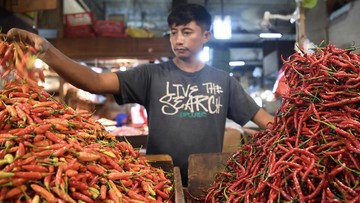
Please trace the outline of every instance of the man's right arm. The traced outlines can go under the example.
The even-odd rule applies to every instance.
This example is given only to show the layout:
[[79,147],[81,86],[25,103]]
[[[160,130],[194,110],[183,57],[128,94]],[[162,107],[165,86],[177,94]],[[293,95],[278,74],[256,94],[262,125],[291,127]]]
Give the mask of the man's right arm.
[[42,60],[54,70],[60,76],[65,80],[75,86],[79,88],[87,91],[92,93],[105,94],[114,94],[120,91],[119,81],[117,75],[111,72],[107,73],[103,73],[99,74],[94,71],[86,66],[83,65],[66,56],[52,45],[52,44],[42,37],[24,30],[13,28],[7,34],[8,37],[11,38],[24,41],[24,42],[34,46],[34,47],[38,52],[38,58]]

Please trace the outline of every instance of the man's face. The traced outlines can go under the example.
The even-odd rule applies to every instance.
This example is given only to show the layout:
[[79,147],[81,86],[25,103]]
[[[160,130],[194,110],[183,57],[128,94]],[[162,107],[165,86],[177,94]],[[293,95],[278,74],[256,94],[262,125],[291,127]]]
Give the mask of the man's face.
[[181,25],[177,26],[173,25],[170,28],[170,42],[174,53],[176,57],[180,58],[185,60],[193,57],[198,55],[202,49],[204,44],[210,39],[210,31],[203,31],[200,26],[198,26],[193,20],[191,22],[185,25]]

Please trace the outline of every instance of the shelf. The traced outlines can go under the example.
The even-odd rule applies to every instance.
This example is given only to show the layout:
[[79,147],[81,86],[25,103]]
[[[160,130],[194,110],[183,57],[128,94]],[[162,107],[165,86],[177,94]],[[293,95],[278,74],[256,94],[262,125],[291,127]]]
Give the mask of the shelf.
[[97,37],[91,38],[71,38],[53,39],[49,40],[52,44],[62,52],[69,57],[76,59],[110,58],[122,58],[120,57],[129,58],[142,58],[146,59],[151,58],[168,57],[172,57],[172,52],[169,40],[168,38],[101,38]]
[[55,0],[20,0],[22,1],[16,0],[5,0],[6,5],[6,9],[12,12],[17,13],[27,12],[31,11],[44,10],[49,10],[56,9],[57,7],[57,1]]

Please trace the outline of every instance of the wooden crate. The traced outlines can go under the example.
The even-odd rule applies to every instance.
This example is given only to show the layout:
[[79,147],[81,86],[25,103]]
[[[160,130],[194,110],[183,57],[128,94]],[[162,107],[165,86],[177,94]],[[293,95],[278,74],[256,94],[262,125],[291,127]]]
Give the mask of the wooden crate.
[[137,135],[125,136],[121,136],[117,135],[116,138],[117,140],[122,141],[127,141],[135,148],[146,148],[147,140],[148,135]]
[[221,153],[211,153],[193,154],[189,156],[188,179],[188,187],[184,188],[184,192],[185,198],[187,203],[195,203],[197,198],[205,195],[205,191],[211,186],[214,180],[214,177],[216,173],[223,171],[227,160],[228,160],[234,152],[225,152]]
[[173,181],[174,189],[174,195],[175,193],[173,200],[175,203],[185,203],[185,200],[183,188],[181,179],[180,168],[178,167],[174,167],[172,159],[170,155],[162,154],[158,155],[144,155],[148,161],[150,165],[154,167],[163,169],[165,172],[169,172],[174,174],[174,183]]

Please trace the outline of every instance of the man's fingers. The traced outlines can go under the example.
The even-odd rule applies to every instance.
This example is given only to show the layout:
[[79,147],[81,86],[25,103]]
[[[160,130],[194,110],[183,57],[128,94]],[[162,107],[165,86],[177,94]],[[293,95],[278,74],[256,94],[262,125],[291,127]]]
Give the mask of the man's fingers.
[[16,28],[14,28],[10,29],[7,33],[7,35],[8,39],[17,40],[23,40],[23,36],[22,38],[20,30]]
[[34,33],[24,30],[16,28],[13,28],[8,31],[7,36],[12,39],[19,41],[22,41],[30,45],[32,45],[39,54],[45,53],[47,51],[48,47],[47,41],[43,38]]

